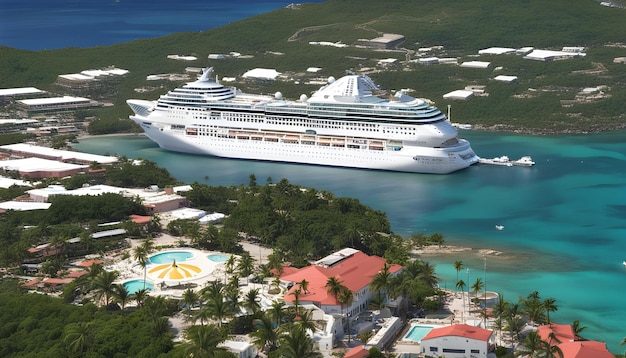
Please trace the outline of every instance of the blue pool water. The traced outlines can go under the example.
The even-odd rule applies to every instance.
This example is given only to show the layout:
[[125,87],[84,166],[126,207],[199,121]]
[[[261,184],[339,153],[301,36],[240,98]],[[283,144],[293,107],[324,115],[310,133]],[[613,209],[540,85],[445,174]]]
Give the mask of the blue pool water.
[[175,260],[178,262],[183,262],[193,257],[193,253],[186,251],[167,251],[154,255],[150,257],[149,261],[154,264],[161,264],[170,263]]
[[[144,288],[144,281],[141,279],[137,279],[135,280],[128,281],[123,284],[123,285],[129,293],[129,294],[133,294],[140,290]],[[152,291],[154,287],[152,283],[146,281],[145,286],[146,290]]]
[[406,340],[410,340],[419,343],[423,337],[429,333],[434,327],[430,326],[419,326],[417,325],[412,327],[408,334],[403,338]]
[[223,262],[227,261],[229,257],[227,255],[219,254],[212,254],[207,256],[208,259],[214,262]]

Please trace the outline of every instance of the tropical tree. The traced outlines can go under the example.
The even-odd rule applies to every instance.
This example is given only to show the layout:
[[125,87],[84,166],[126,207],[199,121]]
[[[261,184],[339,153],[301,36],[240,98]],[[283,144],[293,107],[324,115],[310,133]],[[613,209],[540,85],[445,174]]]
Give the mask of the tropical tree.
[[201,326],[192,326],[184,331],[184,337],[189,341],[184,346],[185,357],[192,357],[196,358],[207,357],[234,357],[235,355],[227,351],[226,348],[218,347],[218,344],[226,340],[226,336],[222,331],[213,325],[205,325]]
[[[381,271],[380,271],[375,275],[370,284],[371,288],[376,291],[380,302],[385,302],[387,297],[386,296],[391,284],[391,274],[389,270],[389,265],[385,262]],[[383,301],[383,291],[385,294],[385,298]]]
[[581,325],[579,320],[575,320],[572,324],[572,326],[573,330],[576,335],[577,336],[582,339],[583,338],[579,335],[588,327],[586,326],[581,326]]
[[529,358],[534,358],[538,357],[539,352],[543,350],[545,342],[544,342],[536,331],[530,331],[525,337],[516,351],[514,356],[523,356]]
[[[326,283],[327,291],[328,293],[335,297],[335,298],[339,303],[339,295],[344,288],[345,287],[335,276],[331,276],[327,281]],[[341,313],[343,316],[343,309]],[[343,308],[343,305],[340,306]]]
[[143,304],[148,296],[148,290],[144,289],[139,289],[141,290],[138,290],[133,294],[130,296],[137,302],[137,306],[142,308]]
[[[454,267],[456,271],[457,275],[457,284],[459,281],[459,274],[463,267],[463,262],[460,260],[458,260],[454,262]],[[457,288],[458,290],[458,287]]]
[[285,305],[284,301],[274,300],[276,301],[273,301],[271,306],[268,311],[270,315],[278,327],[281,324],[283,319],[286,315],[285,314],[285,309],[286,305]]
[[274,324],[270,318],[264,315],[259,319],[259,324],[257,325],[257,329],[249,334],[252,339],[252,343],[260,349],[266,353],[273,351],[277,348],[278,337],[277,328],[274,327]]
[[167,303],[166,299],[162,296],[158,296],[154,297],[149,295],[145,300],[144,305],[142,308],[146,313],[152,322],[157,322],[160,318],[164,316],[167,311]]
[[143,269],[144,273],[143,282],[143,288],[146,289],[147,264],[148,260],[148,253],[143,245],[137,245],[133,250],[133,258],[138,262],[139,266]]
[[68,325],[65,330],[63,341],[68,350],[75,355],[82,356],[85,351],[90,347],[94,340],[92,325],[90,322],[78,322]]
[[299,284],[300,288],[304,294],[306,294],[308,293],[308,289],[309,283],[304,277],[298,284]]
[[318,357],[322,356],[319,352],[315,352],[313,340],[308,336],[304,330],[294,325],[286,325],[285,333],[280,336],[279,341],[280,342],[278,351],[279,351],[281,357],[288,358],[309,358]]
[[252,312],[253,315],[257,313],[260,309],[261,307],[259,302],[260,298],[259,290],[260,289],[257,288],[249,290],[246,294],[243,303],[244,307]]
[[116,284],[113,289],[113,294],[115,301],[119,303],[123,314],[124,310],[125,311],[126,306],[131,299],[131,295],[132,296],[127,289],[123,284]]
[[190,288],[188,288],[183,292],[182,299],[182,303],[185,305],[185,309],[187,313],[187,314],[188,319],[191,315],[191,309],[199,300],[199,294],[194,290]]
[[240,257],[238,261],[237,268],[242,277],[246,277],[246,282],[249,283],[249,276],[253,273],[255,260],[246,250]]
[[[344,286],[344,287],[339,294],[338,300],[342,306],[347,308],[351,306],[353,302],[354,296],[352,290],[351,290]],[[348,313],[346,319],[347,317],[347,322],[348,330],[347,328],[348,336],[348,343],[350,343],[350,313]],[[343,312],[343,307],[342,310]]]
[[543,301],[542,307],[544,308],[544,309],[547,315],[547,323],[550,324],[551,322],[550,316],[550,312],[554,312],[558,310],[558,306],[556,304],[556,299],[554,298],[548,298]]
[[115,292],[114,290],[115,282],[119,276],[119,272],[115,271],[103,271],[93,280],[92,286],[95,291],[95,298],[100,302],[104,297],[104,304],[108,307]]

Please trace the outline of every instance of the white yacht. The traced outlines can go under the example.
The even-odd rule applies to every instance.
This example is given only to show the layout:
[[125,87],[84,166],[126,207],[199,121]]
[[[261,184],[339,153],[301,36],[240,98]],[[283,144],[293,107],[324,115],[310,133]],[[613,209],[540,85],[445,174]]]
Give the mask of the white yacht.
[[441,111],[422,100],[414,98],[402,92],[385,93],[367,76],[349,74],[337,80],[332,78],[309,98],[305,94],[295,101],[285,100],[279,92],[273,96],[248,94],[223,85],[211,77],[212,67],[205,70],[198,80],[175,89],[160,97],[158,101],[128,100],[128,104],[135,113],[129,117],[142,127],[148,137],[164,149],[188,153],[238,159],[273,161],[405,172],[446,174],[466,168],[479,160],[467,140],[457,138],[457,132]]

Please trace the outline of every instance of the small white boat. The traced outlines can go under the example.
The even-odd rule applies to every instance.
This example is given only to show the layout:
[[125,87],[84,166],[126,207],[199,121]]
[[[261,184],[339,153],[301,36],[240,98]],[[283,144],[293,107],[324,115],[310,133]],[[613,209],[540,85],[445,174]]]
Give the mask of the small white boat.
[[623,265],[626,266],[626,261],[623,261]]
[[[502,225],[496,225],[495,228],[500,231],[504,229],[504,226]],[[626,261],[625,264],[626,266]]]
[[535,163],[530,156],[524,156],[519,159],[511,162],[513,165],[522,166],[533,166]]
[[494,158],[490,159],[484,158],[479,158],[479,163],[486,164],[496,165],[505,166],[513,166],[513,164],[510,160],[508,156],[502,156]]

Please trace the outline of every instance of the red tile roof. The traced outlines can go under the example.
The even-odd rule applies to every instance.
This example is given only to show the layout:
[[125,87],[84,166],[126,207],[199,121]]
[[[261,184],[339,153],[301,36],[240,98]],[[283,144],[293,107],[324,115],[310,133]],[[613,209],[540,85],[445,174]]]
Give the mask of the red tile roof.
[[134,215],[130,215],[131,221],[135,223],[140,224],[149,223],[151,219],[151,217],[149,216],[144,216],[138,215],[132,214]]
[[483,341],[487,342],[492,334],[492,331],[477,327],[465,324],[457,324],[455,325],[442,327],[438,328],[434,328],[427,334],[422,338],[422,341],[430,339],[438,338],[448,336],[455,336],[468,338],[476,340]]
[[607,350],[605,343],[597,341],[577,341],[573,342],[567,342],[559,344],[558,346],[561,350],[563,354],[563,358],[614,358],[615,356]]
[[78,266],[90,268],[93,264],[102,264],[103,262],[103,260],[93,259],[95,260],[88,260],[81,262],[77,264]]
[[[325,267],[314,265],[309,266],[290,273],[285,271],[279,279],[292,282],[299,282],[306,278],[308,285],[307,292],[300,292],[299,301],[309,301],[327,305],[338,305],[336,298],[328,293],[328,289],[326,283],[330,277],[336,277],[342,284],[355,293],[370,284],[376,274],[380,272],[386,263],[386,259],[376,256],[369,256],[362,252],[358,251],[330,267]],[[295,285],[284,298],[286,302],[293,302],[294,298],[293,293],[300,285]],[[399,272],[403,267],[396,264],[389,265],[389,272],[393,274]]]
[[[552,346],[562,343],[577,340],[578,338],[574,332],[573,327],[568,324],[556,324],[552,323],[554,324],[539,326],[537,332],[542,341],[548,342]],[[550,337],[551,333],[554,333],[555,339]]]
[[356,346],[358,347],[354,347],[346,353],[343,357],[346,358],[365,358],[369,356],[369,350],[365,349],[365,347],[363,346]]

